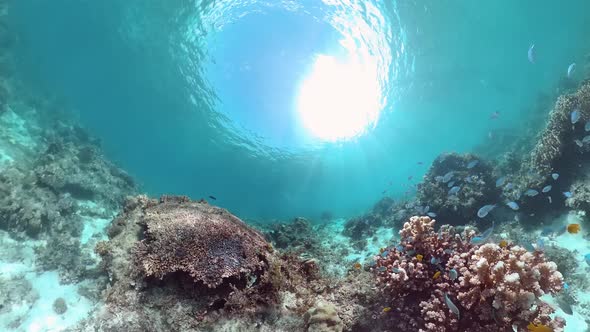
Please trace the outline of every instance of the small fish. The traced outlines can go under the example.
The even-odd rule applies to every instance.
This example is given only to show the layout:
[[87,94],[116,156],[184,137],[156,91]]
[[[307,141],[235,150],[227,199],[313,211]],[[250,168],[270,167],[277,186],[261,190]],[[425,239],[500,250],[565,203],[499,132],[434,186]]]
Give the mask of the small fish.
[[389,252],[390,251],[386,250],[382,252],[381,255],[383,257],[387,257],[389,254]]
[[434,178],[436,182],[442,182],[443,180],[443,176],[437,176]]
[[539,251],[544,251],[545,249],[545,243],[543,239],[538,239],[537,241],[536,250]]
[[526,196],[533,197],[538,195],[540,193],[537,190],[533,189],[528,189],[528,190],[524,192],[525,197]]
[[382,193],[383,194],[387,193],[387,190],[383,190]]
[[564,299],[563,298],[559,298],[558,300],[557,298],[557,303],[559,306],[564,312],[565,313],[569,315],[573,315],[573,309],[569,303]]
[[590,265],[590,252],[588,255],[587,253],[584,257],[585,262],[589,265]]
[[213,200],[216,200],[217,198],[215,196],[209,195],[208,197]]
[[579,147],[583,147],[583,145],[582,141],[581,141],[578,139],[574,139],[574,143]]
[[524,247],[523,248],[530,252],[534,252],[535,250],[534,246],[529,242],[524,242],[520,244]]
[[452,254],[453,252],[453,250],[451,249],[445,249],[443,252],[447,254]]
[[553,179],[553,180],[557,180],[559,178],[559,174],[557,173],[552,173],[551,176]]
[[463,179],[468,183],[473,183],[473,178],[472,176],[468,176]]
[[[569,289],[569,284],[566,282],[564,282],[563,285],[563,289],[566,291],[570,290]],[[590,254],[586,255],[589,256],[590,259]]]
[[514,187],[513,183],[509,182],[504,188],[504,189],[509,190],[513,189]]
[[398,274],[396,273],[400,273],[402,271],[398,268],[394,268],[396,267],[392,268],[392,272]]
[[467,165],[467,169],[471,169],[478,165],[479,161],[480,160],[472,160],[474,161],[470,161]]
[[506,240],[502,240],[499,242],[499,246],[502,248],[504,248],[508,246],[508,242]]
[[444,300],[445,300],[445,304],[449,307],[450,311],[458,316],[458,318],[460,318],[460,314],[459,310],[455,304],[451,301],[448,295],[448,294],[445,293]]
[[553,332],[553,330],[552,328],[540,323],[538,324],[532,323],[532,322],[527,325],[527,330],[530,332]]
[[580,117],[580,113],[577,109],[573,111],[572,111],[570,115],[570,119],[572,124],[576,124],[579,121]]
[[432,217],[430,218],[434,218],[438,215],[437,214],[433,212],[429,212],[428,214],[427,212],[427,216]]
[[590,143],[590,135],[586,135],[588,136],[583,137],[582,142],[584,144],[586,144]]
[[437,271],[433,276],[434,281],[435,280],[438,279],[441,275],[441,271]]
[[552,197],[550,196],[547,197],[548,199],[549,204],[552,204]]
[[430,206],[428,206],[428,205],[424,207],[422,213],[425,214],[429,212]]
[[384,312],[382,313],[386,313],[391,311],[393,309],[390,307],[384,307],[382,311]]
[[362,266],[359,262],[357,262],[353,264],[354,269],[359,270],[363,267]]
[[496,183],[496,187],[500,187],[504,185],[506,179],[503,175],[503,177],[501,177],[497,179],[495,185]]
[[577,234],[581,229],[580,224],[569,224],[567,227],[567,229],[568,233],[573,234]]
[[408,181],[412,180],[413,176],[408,176],[407,180],[408,178]]
[[571,192],[567,191],[565,192],[563,192],[564,197],[569,198],[573,197],[573,194]]
[[381,266],[376,269],[380,272],[384,272],[388,269],[384,266]]
[[432,257],[430,261],[431,264],[434,265],[438,264],[440,263],[440,259],[433,257]]
[[485,243],[489,239],[493,232],[494,228],[495,225],[493,223],[492,226],[485,231],[479,236],[474,237],[471,239],[471,243],[474,244],[481,244]]
[[584,128],[586,132],[590,131],[590,121],[586,122],[586,123]]
[[422,262],[423,258],[423,255],[419,254],[415,256],[417,257],[416,258],[418,262]]
[[455,182],[456,181],[450,181],[447,185],[448,188],[450,188],[454,186]]
[[541,236],[547,236],[555,232],[555,230],[551,227],[544,227],[541,232]]
[[498,119],[500,115],[501,114],[497,111],[493,111],[495,112],[491,113],[490,118],[492,120]]
[[449,269],[449,279],[452,281],[456,280],[458,276],[458,274],[456,270],[455,269],[451,269],[450,271]]
[[529,48],[527,54],[528,59],[530,63],[534,64],[536,60],[536,55],[535,44],[532,44]]
[[404,249],[405,248],[401,245],[397,245],[395,248],[397,251],[402,252]]
[[423,162],[419,161],[418,163],[417,161],[417,165],[423,165]]
[[448,192],[448,196],[455,195],[460,191],[460,186],[453,186]]
[[567,73],[567,77],[570,78],[571,78],[575,70],[576,64],[577,63],[572,63],[568,66]]
[[546,185],[548,186],[545,186],[542,190],[543,193],[547,193],[547,192],[551,191],[552,187],[551,185]]
[[445,183],[449,182],[452,178],[454,174],[454,173],[455,172],[451,171],[447,173],[443,176],[442,182]]
[[494,205],[488,204],[489,205],[485,205],[478,210],[477,214],[479,218],[483,218],[487,216],[489,212],[490,212],[496,207],[495,203]]
[[519,210],[519,206],[516,202],[512,201],[505,204],[507,205],[507,206],[511,208],[511,209],[517,211],[515,210]]

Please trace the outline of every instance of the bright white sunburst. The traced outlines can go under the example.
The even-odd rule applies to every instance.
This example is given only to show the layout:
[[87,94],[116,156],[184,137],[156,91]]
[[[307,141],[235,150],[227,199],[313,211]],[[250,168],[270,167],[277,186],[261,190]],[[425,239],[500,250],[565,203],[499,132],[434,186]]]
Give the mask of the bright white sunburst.
[[297,110],[305,128],[313,136],[325,141],[335,141],[348,139],[362,134],[367,128],[376,124],[381,108],[381,92],[377,74],[377,68],[372,64],[349,58],[347,61],[339,61],[336,57],[325,55],[318,55],[316,59],[310,74],[302,83],[297,100]]

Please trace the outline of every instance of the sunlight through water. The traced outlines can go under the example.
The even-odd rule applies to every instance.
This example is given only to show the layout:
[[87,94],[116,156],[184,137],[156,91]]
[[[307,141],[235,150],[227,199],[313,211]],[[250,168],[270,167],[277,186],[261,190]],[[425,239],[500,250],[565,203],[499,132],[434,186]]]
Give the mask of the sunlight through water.
[[371,63],[363,63],[358,57],[350,58],[345,61],[339,61],[336,57],[325,55],[318,55],[313,65],[311,73],[302,83],[297,100],[297,109],[304,125],[312,136],[327,141],[336,141],[350,138],[360,135],[368,128],[376,124],[381,108],[380,88],[376,74],[377,67]]

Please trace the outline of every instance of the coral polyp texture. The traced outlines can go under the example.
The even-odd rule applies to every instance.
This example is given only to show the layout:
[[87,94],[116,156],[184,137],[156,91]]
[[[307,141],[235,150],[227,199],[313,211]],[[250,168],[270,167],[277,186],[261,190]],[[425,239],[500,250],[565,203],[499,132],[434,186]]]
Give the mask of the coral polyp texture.
[[396,247],[386,249],[382,254],[376,257],[376,264],[372,268],[380,288],[392,307],[390,321],[396,328],[405,331],[513,331],[513,327],[525,332],[529,324],[540,324],[561,332],[566,322],[559,318],[551,319],[549,315],[555,311],[539,298],[543,295],[558,292],[562,289],[563,278],[555,263],[546,261],[541,251],[527,252],[524,248],[510,244],[501,246],[491,243],[477,245],[470,243],[476,231],[468,229],[459,234],[450,226],[442,226],[437,233],[434,229],[435,221],[427,217],[412,217],[400,231],[401,241]]
[[245,225],[241,220],[224,210],[209,205],[203,202],[193,202],[188,199],[175,197],[169,198],[163,197],[160,203],[145,209],[142,221],[146,228],[145,238],[137,244],[135,253],[137,262],[145,276],[153,276],[160,279],[167,275],[177,272],[184,272],[189,274],[195,282],[201,282],[211,288],[217,287],[227,278],[255,273],[267,267],[267,259],[265,255],[269,252],[270,248],[262,235]]

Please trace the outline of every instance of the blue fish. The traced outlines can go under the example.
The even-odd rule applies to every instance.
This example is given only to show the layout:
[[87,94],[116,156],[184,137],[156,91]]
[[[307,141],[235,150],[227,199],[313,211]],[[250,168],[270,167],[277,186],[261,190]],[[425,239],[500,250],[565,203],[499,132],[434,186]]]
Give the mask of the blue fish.
[[583,137],[582,142],[584,144],[586,144],[590,143],[590,135],[586,135],[588,136]]
[[449,182],[452,178],[454,174],[454,173],[455,172],[451,171],[447,173],[443,176],[442,182],[445,183]]
[[400,269],[396,268],[392,268],[392,272],[398,274],[396,273],[400,273],[402,271]]
[[471,239],[471,243],[474,244],[481,244],[487,242],[491,235],[492,235],[494,228],[495,225],[493,223],[492,226],[485,231],[479,236],[474,237]]
[[459,310],[455,304],[451,301],[447,293],[446,292],[444,297],[445,303],[449,308],[452,313],[456,314],[458,318],[460,318],[460,314]]
[[474,160],[470,162],[467,165],[467,169],[471,169],[478,165],[479,161],[480,160]]
[[507,206],[511,208],[511,209],[517,211],[515,210],[519,210],[519,206],[516,202],[512,201],[505,204],[507,205]]
[[384,272],[388,269],[386,267],[382,266],[377,269],[379,272]]
[[452,281],[456,280],[458,276],[458,272],[454,269],[450,269],[452,270],[449,270],[449,279]]
[[437,214],[433,212],[429,212],[428,214],[427,212],[427,216],[432,217],[430,218],[434,218],[438,215]]
[[454,186],[455,182],[456,181],[450,181],[447,185],[448,188],[450,188]]
[[449,196],[457,194],[460,190],[460,186],[455,186],[451,188],[448,192],[448,194]]
[[580,117],[580,113],[577,109],[573,111],[572,111],[570,115],[570,119],[572,124],[576,124],[579,121]]
[[389,252],[390,251],[386,250],[380,255],[383,257],[387,257],[389,253]]
[[534,246],[530,243],[528,242],[524,242],[522,243],[521,243],[523,247],[524,248],[528,251],[530,252],[534,252],[535,250]]
[[479,218],[483,218],[487,216],[496,206],[494,203],[494,205],[488,204],[490,205],[485,205],[478,210],[477,214]]
[[531,197],[537,196],[539,192],[537,190],[533,189],[529,189],[523,193],[525,194],[523,195]]
[[538,239],[537,242],[536,250],[539,251],[544,251],[545,249],[545,243],[543,239]]
[[567,77],[570,78],[571,78],[575,70],[576,64],[577,63],[572,63],[568,66],[567,73]]
[[528,59],[530,63],[534,64],[536,60],[536,57],[535,44],[532,44],[529,48],[527,53]]
[[506,178],[503,176],[496,180],[496,187],[500,187],[504,185]]
[[552,173],[551,178],[552,176],[553,180],[557,180],[559,178],[559,174],[557,173]]
[[579,147],[583,147],[583,142],[578,139],[574,139],[574,143]]
[[506,184],[505,188],[506,190],[510,190],[513,189],[514,186],[513,183],[509,182],[510,183]]
[[586,121],[585,128],[584,126],[585,131],[590,131],[590,121],[588,121],[587,123]]
[[552,188],[552,186],[550,185],[548,185],[546,186],[542,189],[543,194],[544,193],[545,193],[549,192]]
[[585,262],[589,265],[590,265],[590,252],[588,255],[587,253],[584,257]]
[[437,176],[434,178],[436,182],[442,182],[443,178],[443,176]]
[[401,245],[397,245],[395,248],[397,251],[402,252],[404,249],[405,248]]
[[436,258],[437,257],[432,257],[430,261],[431,264],[435,265],[440,263],[440,259]]
[[571,198],[573,195],[571,192],[567,191],[562,193],[564,194],[563,195],[567,198]]
[[569,289],[569,284],[566,282],[564,282],[563,285],[563,289],[566,291],[570,290]]
[[453,250],[451,249],[446,249],[445,248],[444,253],[448,254],[452,254],[453,252]]

